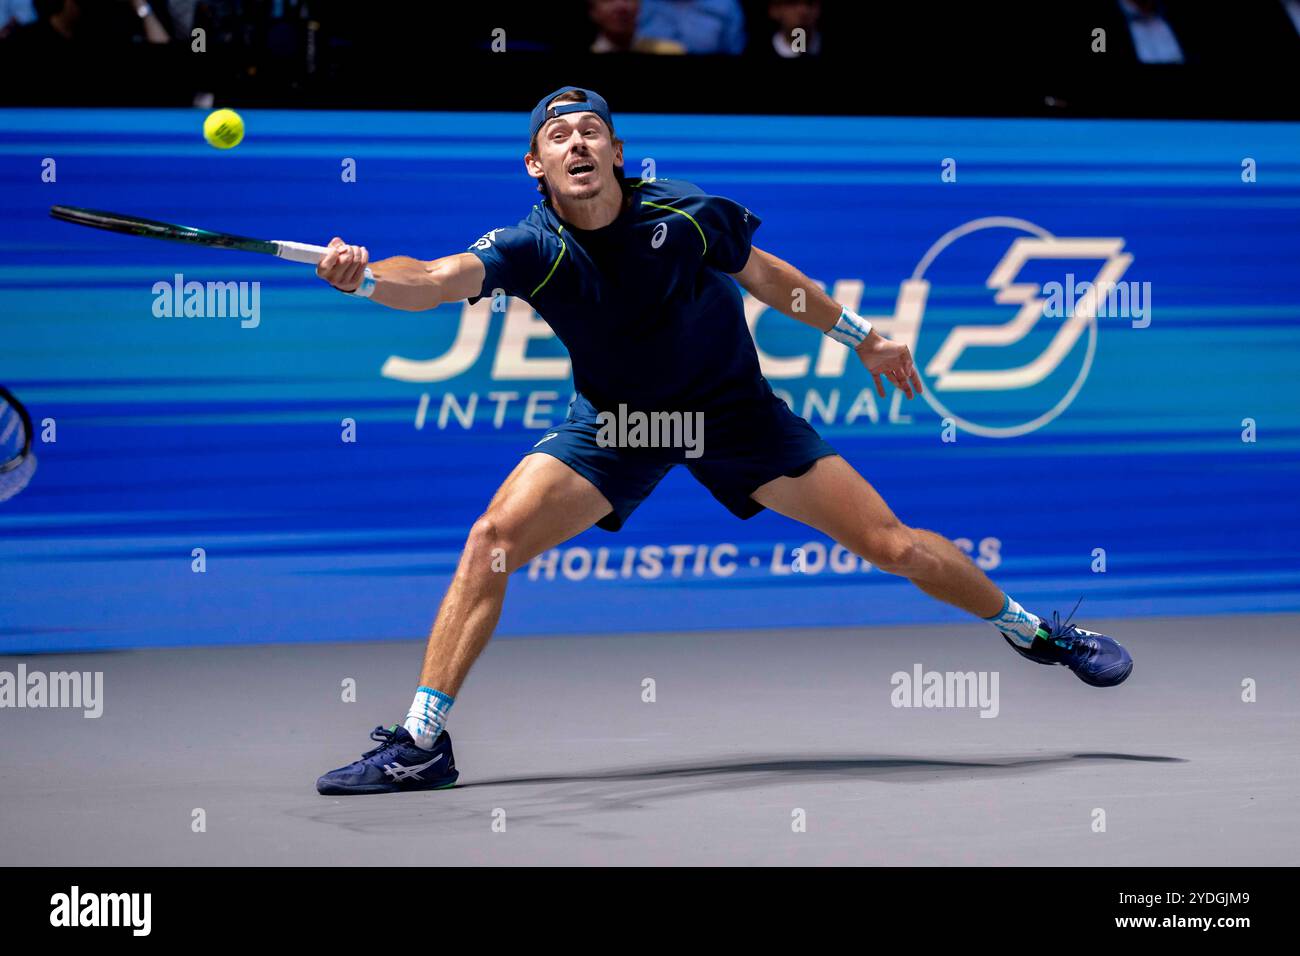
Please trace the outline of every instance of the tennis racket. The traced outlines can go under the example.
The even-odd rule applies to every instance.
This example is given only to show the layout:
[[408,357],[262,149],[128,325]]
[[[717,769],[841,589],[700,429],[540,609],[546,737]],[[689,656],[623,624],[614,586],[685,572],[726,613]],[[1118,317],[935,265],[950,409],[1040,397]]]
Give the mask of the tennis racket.
[[32,425],[28,412],[10,391],[0,385],[0,502],[17,494],[29,483],[36,466],[36,460],[32,452]]
[[117,233],[277,256],[290,261],[316,265],[328,251],[326,247],[288,241],[262,240],[108,212],[67,206],[55,205],[50,208],[50,215],[57,220]]

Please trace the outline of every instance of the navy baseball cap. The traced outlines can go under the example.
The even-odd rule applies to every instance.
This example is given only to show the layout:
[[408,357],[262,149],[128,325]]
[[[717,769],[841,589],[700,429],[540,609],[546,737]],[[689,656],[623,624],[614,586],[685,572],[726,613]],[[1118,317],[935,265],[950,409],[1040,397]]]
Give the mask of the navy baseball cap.
[[[602,119],[612,134],[614,128],[608,105],[603,97],[594,91],[572,86],[565,86],[542,98],[534,108],[530,118],[529,143],[533,141],[541,127],[551,118],[577,112],[594,112]],[[564,102],[548,109],[547,104],[559,96],[569,92],[580,93],[585,98],[583,102]]]

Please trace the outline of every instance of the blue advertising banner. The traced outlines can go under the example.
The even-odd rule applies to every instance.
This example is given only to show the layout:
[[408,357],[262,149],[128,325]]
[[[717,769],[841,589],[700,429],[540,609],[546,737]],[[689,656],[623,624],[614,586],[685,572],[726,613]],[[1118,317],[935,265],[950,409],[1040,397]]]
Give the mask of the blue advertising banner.
[[[206,643],[413,638],[425,633],[474,519],[520,456],[564,415],[573,389],[567,354],[525,302],[490,298],[419,313],[397,312],[329,290],[304,265],[74,228],[46,217],[52,203],[91,207],[260,237],[323,244],[336,234],[383,256],[442,257],[522,218],[539,198],[524,171],[525,115],[247,112],[245,142],[226,152],[203,143],[199,111],[0,111],[0,382],[27,404],[37,433],[32,483],[0,506],[0,651]],[[910,342],[927,389],[923,399],[876,398],[868,375],[846,349],[747,297],[748,315],[770,384],[877,487],[903,521],[949,536],[1023,604],[1044,611],[1084,601],[1080,616],[1300,610],[1300,520],[1293,502],[1300,469],[1300,125],[1257,123],[616,115],[629,174],[686,180],[742,203],[762,218],[755,244],[792,262],[892,337]],[[593,529],[513,574],[500,634],[958,621],[963,618],[813,532],[770,512],[739,522],[678,467],[616,535]]]

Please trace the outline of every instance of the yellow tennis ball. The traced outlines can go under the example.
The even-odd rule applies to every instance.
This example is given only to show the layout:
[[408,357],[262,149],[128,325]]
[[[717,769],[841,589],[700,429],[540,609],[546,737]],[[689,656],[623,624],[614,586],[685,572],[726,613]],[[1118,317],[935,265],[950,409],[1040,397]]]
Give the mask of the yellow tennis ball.
[[219,109],[208,115],[204,122],[204,137],[209,144],[220,149],[231,149],[242,141],[244,134],[244,122],[237,112],[229,109]]

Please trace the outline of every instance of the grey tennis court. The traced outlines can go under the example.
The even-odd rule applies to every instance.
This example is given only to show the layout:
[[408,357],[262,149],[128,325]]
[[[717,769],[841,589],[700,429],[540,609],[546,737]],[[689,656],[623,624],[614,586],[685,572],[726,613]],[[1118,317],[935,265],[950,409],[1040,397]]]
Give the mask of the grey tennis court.
[[[0,671],[103,672],[101,718],[66,709],[8,709],[0,758],[0,861],[8,865],[734,864],[991,865],[1294,865],[1300,857],[1300,720],[1298,614],[1090,621],[1127,644],[1137,661],[1131,679],[1115,689],[1087,688],[1065,669],[1023,662],[982,624],[885,628],[654,633],[495,639],[475,666],[449,725],[462,778],[453,790],[352,798],[317,795],[315,777],[360,755],[372,727],[401,721],[423,641],[184,648],[2,658]],[[921,671],[997,674],[996,706],[899,707],[893,675],[914,673]]]

